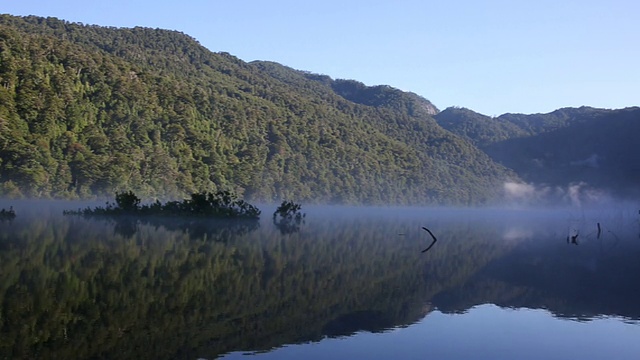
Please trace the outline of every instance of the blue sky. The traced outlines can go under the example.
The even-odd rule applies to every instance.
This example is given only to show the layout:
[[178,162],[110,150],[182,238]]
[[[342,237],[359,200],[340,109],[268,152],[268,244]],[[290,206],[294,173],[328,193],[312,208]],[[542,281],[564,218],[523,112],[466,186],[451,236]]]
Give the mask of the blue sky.
[[299,0],[152,1],[2,0],[0,12],[19,15],[51,16],[74,22],[121,27],[141,26],[177,30],[192,36],[211,51],[226,51],[244,60],[270,60],[298,69],[329,75],[333,78],[355,79],[369,85],[385,84],[424,96],[441,109],[451,106],[464,106],[487,115],[497,115],[508,112],[525,113],[546,113],[562,107],[583,105],[606,108],[617,108],[640,105],[640,2],[633,0],[581,0],[496,1],[342,0],[309,1]]

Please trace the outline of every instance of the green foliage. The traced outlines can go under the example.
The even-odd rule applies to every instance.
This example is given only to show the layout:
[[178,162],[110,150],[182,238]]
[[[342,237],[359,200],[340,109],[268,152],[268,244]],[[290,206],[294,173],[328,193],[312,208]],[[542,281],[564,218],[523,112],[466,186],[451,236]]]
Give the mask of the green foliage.
[[362,84],[295,70],[273,63],[258,62],[246,63],[226,53],[211,53],[192,38],[179,32],[145,28],[121,29],[82,25],[49,18],[0,15],[0,171],[2,184],[13,184],[2,192],[15,197],[89,198],[102,197],[129,189],[144,198],[175,198],[227,188],[252,201],[270,202],[287,197],[307,202],[381,204],[471,204],[484,202],[500,193],[502,181],[514,175],[468,142],[444,130],[430,117],[438,110],[424,98],[385,86],[367,87]]
[[176,217],[181,216],[194,217],[220,218],[227,219],[231,218],[252,219],[259,219],[261,211],[256,207],[241,199],[237,199],[235,195],[227,191],[220,191],[216,193],[192,193],[191,198],[181,201],[169,201],[164,204],[157,200],[151,204],[140,205],[141,200],[131,191],[116,194],[116,205],[107,202],[105,207],[86,208],[75,211],[66,209],[63,213],[67,215],[102,216],[119,216],[123,215],[144,216],[167,216]]
[[274,211],[273,218],[282,221],[290,221],[294,220],[299,221],[307,214],[300,213],[301,205],[293,202],[294,201],[283,201],[279,207]]
[[136,196],[132,191],[127,191],[129,192],[116,193],[115,200],[118,208],[124,212],[135,212],[139,210],[139,206],[141,199]]
[[303,224],[306,214],[300,212],[302,206],[292,201],[283,201],[273,213],[273,222],[280,230],[284,234],[292,233],[298,231],[302,222]]
[[5,210],[3,207],[0,211],[0,221],[9,220],[13,220],[16,216],[15,211],[14,211],[12,206],[8,209],[10,210]]
[[529,135],[527,131],[521,128],[517,125],[505,120],[501,117],[495,118],[480,114],[465,108],[456,108],[452,107],[446,109],[434,116],[439,125],[448,130],[469,140],[477,146],[482,148],[493,143],[516,137],[523,137]]
[[636,152],[637,135],[640,131],[640,107],[615,110],[598,109],[587,107],[560,109],[550,113],[529,115],[517,114],[505,114],[495,118],[490,118],[467,109],[446,109],[435,117],[439,124],[456,134],[466,137],[481,148],[496,161],[505,165],[514,170],[520,177],[529,182],[560,187],[565,187],[571,184],[586,184],[626,199],[640,196],[638,185],[640,181],[640,159]]
[[10,199],[19,199],[24,197],[19,188],[13,181],[9,180],[0,185],[0,193],[2,197]]

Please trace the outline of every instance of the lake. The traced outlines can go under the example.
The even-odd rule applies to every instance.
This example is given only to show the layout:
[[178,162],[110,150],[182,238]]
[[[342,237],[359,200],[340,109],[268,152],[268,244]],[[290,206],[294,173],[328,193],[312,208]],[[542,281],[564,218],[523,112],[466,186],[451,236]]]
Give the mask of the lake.
[[179,219],[94,219],[62,215],[62,209],[78,209],[78,203],[2,202],[0,207],[15,207],[17,218],[0,223],[0,359],[234,359],[248,356],[275,359],[470,359],[637,359],[640,348],[640,217],[637,209],[625,206],[593,209],[503,209],[302,207],[307,216],[300,226],[279,227],[271,222],[272,208],[264,207],[261,222],[226,222]]

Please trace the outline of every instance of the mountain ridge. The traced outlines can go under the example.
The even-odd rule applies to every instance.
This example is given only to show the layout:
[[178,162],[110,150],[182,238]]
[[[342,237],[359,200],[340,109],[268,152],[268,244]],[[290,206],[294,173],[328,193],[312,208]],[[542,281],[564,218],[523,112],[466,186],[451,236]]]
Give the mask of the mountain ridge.
[[601,109],[584,106],[579,108],[562,108],[546,114],[504,114],[494,119],[466,109],[446,109],[434,117],[440,125],[472,142],[486,153],[494,160],[512,169],[525,181],[542,186],[566,187],[572,184],[576,185],[583,184],[616,196],[620,198],[637,198],[639,190],[637,185],[640,181],[640,157],[635,149],[636,135],[640,133],[640,107],[631,107],[620,109]]
[[516,176],[463,139],[441,128],[432,118],[407,105],[422,99],[386,87],[374,88],[377,93],[394,95],[398,100],[379,98],[378,107],[349,101],[322,83],[285,68],[284,74],[296,81],[288,82],[260,69],[260,64],[247,63],[227,53],[212,53],[193,39],[178,32],[144,28],[121,29],[79,25],[51,18],[1,16],[3,59],[0,115],[8,136],[0,153],[2,196],[81,198],[108,195],[116,191],[133,190],[145,197],[175,197],[198,191],[228,189],[256,201],[275,201],[286,198],[309,202],[429,204],[469,204],[485,202],[500,195],[502,182]]
[[[465,109],[449,108],[441,111],[426,98],[385,85],[367,86],[355,80],[345,80],[298,70],[270,61],[245,62],[229,53],[208,51],[196,39],[177,31],[147,28],[114,28],[72,23],[52,18],[4,16],[0,15],[2,62],[0,72],[0,196],[70,198],[105,197],[117,191],[133,190],[148,198],[184,196],[192,192],[225,189],[257,201],[299,200],[308,202],[378,204],[490,204],[503,199],[505,182],[569,183],[596,174],[598,186],[624,185],[624,189],[634,188],[632,181],[615,182],[613,176],[591,171],[580,177],[566,177],[567,173],[556,170],[592,156],[576,150],[547,174],[537,171],[540,144],[533,140],[611,115],[610,111],[585,107],[559,109],[549,114],[506,114],[493,118]],[[535,142],[536,159],[522,153],[517,157],[504,157],[521,148],[525,140]],[[617,177],[631,173],[618,170],[626,164],[621,161],[607,167]],[[634,112],[620,127],[633,129]],[[564,145],[557,138],[552,142],[558,152]],[[635,164],[636,158],[629,156],[622,158]],[[619,145],[629,149],[629,140]],[[608,157],[623,150],[607,152]]]

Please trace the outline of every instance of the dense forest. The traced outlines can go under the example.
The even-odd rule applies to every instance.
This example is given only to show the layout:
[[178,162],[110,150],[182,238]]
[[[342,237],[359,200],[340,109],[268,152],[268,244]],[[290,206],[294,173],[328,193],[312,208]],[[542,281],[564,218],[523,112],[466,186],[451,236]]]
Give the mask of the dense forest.
[[133,191],[146,199],[183,197],[191,193],[231,191],[250,201],[269,202],[291,199],[307,203],[410,204],[483,204],[501,199],[504,182],[522,181],[559,187],[582,182],[622,197],[639,196],[640,156],[634,149],[634,134],[640,133],[640,108],[609,110],[584,107],[560,109],[549,114],[485,116],[461,107],[441,110],[419,95],[385,86],[367,86],[355,80],[334,80],[328,76],[301,71],[268,61],[245,62],[227,53],[209,51],[192,38],[180,32],[147,28],[116,28],[72,23],[53,18],[0,16],[0,197],[78,199],[113,197],[114,192]]
[[185,34],[173,31],[145,28],[124,29],[82,25],[50,18],[0,16],[0,190],[4,197],[81,198],[112,196],[115,191],[133,191],[147,198],[176,197],[195,192],[229,190],[253,201],[273,201],[286,198],[309,202],[369,203],[460,204],[482,203],[499,195],[502,182],[516,176],[461,137],[443,129],[431,116],[438,111],[427,99],[386,86],[369,87],[352,80],[337,80],[267,62],[246,63],[226,53],[213,53]]

